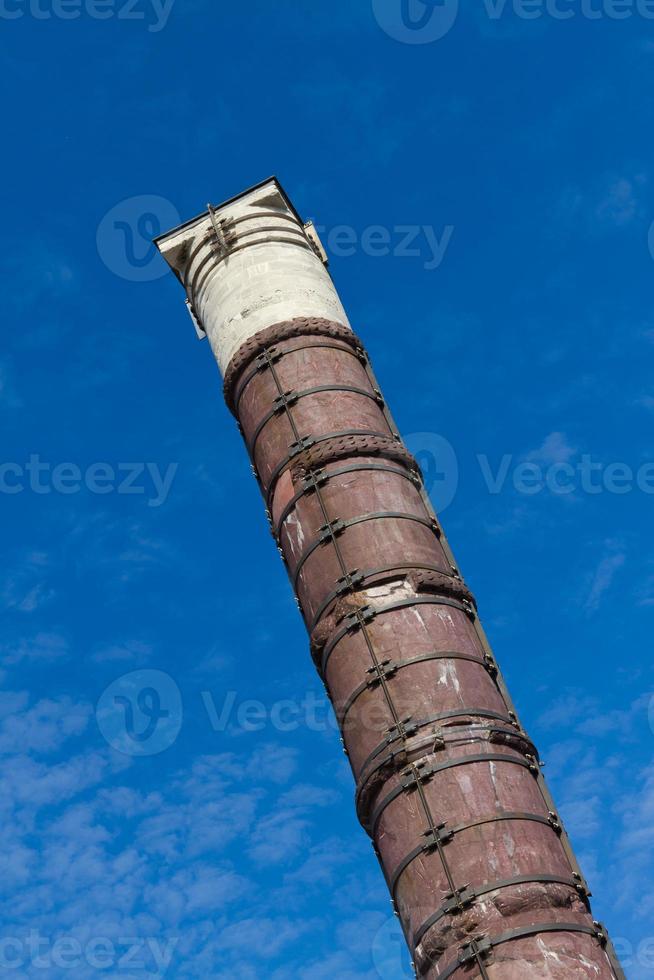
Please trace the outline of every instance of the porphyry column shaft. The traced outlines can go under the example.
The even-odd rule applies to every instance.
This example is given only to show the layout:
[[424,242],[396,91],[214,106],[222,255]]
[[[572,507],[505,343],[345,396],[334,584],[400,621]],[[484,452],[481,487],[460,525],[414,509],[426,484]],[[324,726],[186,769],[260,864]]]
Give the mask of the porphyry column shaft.
[[238,421],[265,501],[269,522],[310,635],[312,655],[332,701],[356,784],[356,811],[375,848],[420,978],[481,978],[493,980],[608,980],[624,977],[604,928],[592,919],[587,888],[543,778],[537,750],[522,727],[479,620],[475,600],[465,584],[426,493],[417,464],[403,444],[372,371],[368,355],[351,328],[325,265],[326,257],[312,227],[304,225],[277,181],[272,179],[158,239],[159,248],[183,284],[198,333],[207,335],[223,374],[226,402]]

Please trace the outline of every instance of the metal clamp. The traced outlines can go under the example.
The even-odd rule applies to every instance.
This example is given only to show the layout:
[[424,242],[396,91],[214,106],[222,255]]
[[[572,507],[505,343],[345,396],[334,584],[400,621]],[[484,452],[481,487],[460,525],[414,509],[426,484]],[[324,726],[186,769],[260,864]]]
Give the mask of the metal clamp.
[[477,961],[481,958],[487,957],[492,951],[492,943],[488,937],[478,937],[459,949],[459,964],[463,965]]
[[399,863],[388,882],[391,893],[395,899],[398,882],[404,873],[416,859],[423,855],[432,853],[436,849],[440,850],[457,836],[485,825],[507,821],[527,821],[534,822],[551,829],[558,835],[560,831],[556,820],[551,819],[556,815],[550,814],[546,817],[540,814],[526,811],[503,811],[469,822],[465,822],[452,827],[444,823],[440,824],[435,829],[431,828],[423,833],[425,841],[412,849]]
[[560,835],[563,833],[563,827],[558,816],[554,811],[550,811],[548,817],[548,823],[557,834]]
[[454,829],[448,829],[446,822],[438,825],[435,829],[430,829],[424,832],[425,841],[422,850],[427,853],[444,845],[450,842],[454,839],[455,833]]
[[311,447],[315,444],[315,440],[309,436],[305,436],[295,441],[289,445],[289,453],[291,458],[303,451]]
[[460,914],[471,906],[478,899],[493,892],[526,884],[538,884],[542,885],[555,884],[565,885],[576,890],[584,902],[588,905],[588,892],[582,883],[577,880],[578,875],[571,878],[565,878],[559,875],[546,873],[542,874],[527,874],[485,883],[475,887],[468,885],[458,888],[449,894],[438,910],[425,921],[421,925],[414,934],[413,939],[414,946],[418,946],[427,932],[447,915],[454,916]]
[[[406,787],[400,783],[381,800],[370,814],[367,812],[366,789],[373,772],[369,772],[364,776],[360,778],[355,797],[357,811],[360,821],[370,836],[375,837],[380,819],[386,808],[402,794],[417,784],[415,780]],[[524,757],[501,754],[485,754],[461,756],[436,765],[429,765],[421,778],[420,782],[425,782],[425,775],[432,776],[457,767],[477,764],[502,763],[522,767],[534,774],[534,764]],[[380,761],[382,767],[387,763],[385,758]]]
[[276,397],[273,402],[273,409],[276,414],[287,409],[290,406],[297,402],[299,396],[297,392],[292,390],[289,390]]
[[576,922],[554,922],[552,923],[540,923],[514,929],[492,937],[479,936],[460,947],[456,961],[452,963],[439,974],[440,980],[447,980],[457,972],[462,965],[477,962],[485,973],[484,960],[495,947],[511,942],[538,935],[556,933],[575,933],[589,935],[605,948],[615,975],[618,980],[626,980],[604,928],[598,921],[591,926]]
[[308,473],[303,479],[301,484],[303,493],[307,493],[314,492],[328,482],[330,475],[325,472],[324,468],[320,468]]
[[[402,788],[408,790],[416,787],[429,781],[433,775],[433,768],[428,766],[426,762],[420,762],[414,763],[400,774],[400,781]],[[413,729],[417,727],[414,722]],[[394,735],[394,740],[399,736]]]
[[255,365],[257,372],[259,372],[267,369],[274,363],[280,359],[282,355],[274,346],[266,349],[255,358]]
[[[382,664],[389,664],[385,674],[390,677],[396,674],[399,670],[425,662],[445,660],[461,660],[479,665],[486,670],[492,678],[496,677],[486,659],[465,652],[448,650],[426,652],[416,657],[398,661],[385,660]],[[369,680],[365,680],[357,686],[340,708],[339,720],[343,723],[349,711],[360,695],[378,683],[378,678],[374,677]],[[365,671],[370,674],[379,670],[379,667],[373,666]],[[517,720],[515,715],[511,712],[507,717]]]
[[459,888],[445,896],[445,900],[441,908],[443,914],[456,914],[461,913],[467,909],[473,904],[476,897],[476,894],[469,884]]
[[353,591],[364,582],[365,576],[363,572],[356,569],[337,579],[336,595],[340,597]]
[[365,625],[371,622],[376,617],[376,610],[370,606],[364,606],[344,618],[344,628],[348,633],[359,630]]
[[333,540],[346,529],[346,522],[340,519],[336,519],[326,523],[319,528],[319,535],[318,542],[321,544],[326,543]]
[[477,618],[477,614],[473,606],[467,599],[462,599],[461,603],[466,613],[470,619],[474,622]]
[[365,682],[366,688],[370,689],[385,680],[395,675],[400,668],[400,664],[394,661],[389,658],[368,668],[366,672],[372,676]]
[[411,737],[417,729],[417,726],[410,715],[391,726],[386,732],[385,744],[392,744],[399,739],[405,739]]

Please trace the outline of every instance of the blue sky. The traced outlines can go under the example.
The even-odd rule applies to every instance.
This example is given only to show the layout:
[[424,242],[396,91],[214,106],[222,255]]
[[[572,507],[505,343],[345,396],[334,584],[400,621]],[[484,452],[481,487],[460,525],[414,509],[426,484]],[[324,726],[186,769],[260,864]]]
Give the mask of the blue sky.
[[[7,171],[3,221],[5,340],[0,355],[0,399],[3,417],[0,730],[2,819],[0,969],[13,977],[132,977],[393,980],[408,974],[380,872],[353,812],[351,778],[307,651],[307,642],[207,345],[197,342],[177,284],[150,250],[148,237],[276,172],[302,213],[324,227],[333,273],[354,327],[363,337],[402,431],[422,461],[456,556],[470,584],[526,726],[541,746],[549,778],[594,893],[594,909],[615,937],[631,980],[654,979],[654,722],[651,636],[654,611],[652,423],[654,419],[654,201],[651,166],[654,26],[647,4],[602,0],[423,5],[422,0],[319,4],[289,0],[242,4],[108,0],[2,0],[0,41],[8,84],[3,108]],[[128,732],[110,712],[116,692],[135,713]]]

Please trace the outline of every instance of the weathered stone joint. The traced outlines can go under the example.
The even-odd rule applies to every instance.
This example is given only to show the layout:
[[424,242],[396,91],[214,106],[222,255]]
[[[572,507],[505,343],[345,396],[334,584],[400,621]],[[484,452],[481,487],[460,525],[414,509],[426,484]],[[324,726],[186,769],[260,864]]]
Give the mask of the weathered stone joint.
[[317,443],[294,461],[291,471],[294,481],[299,482],[315,469],[320,469],[329,463],[360,456],[367,457],[379,457],[401,463],[416,474],[420,472],[418,463],[402,443],[390,436],[361,434],[336,437]]
[[[513,744],[509,746],[521,754],[516,755],[489,753],[452,757],[443,762],[429,762],[434,756],[433,738],[427,737],[414,744],[409,744],[408,740],[414,733],[407,724],[406,738],[402,739],[401,744],[380,758],[372,769],[364,767],[357,783],[355,802],[359,821],[372,837],[376,834],[378,822],[385,808],[399,796],[416,786],[418,782],[426,783],[440,773],[453,768],[482,763],[500,763],[522,767],[537,778],[540,772],[538,761],[529,751],[533,746],[526,735],[516,732],[513,736]],[[375,805],[379,792],[391,777],[403,771],[409,766],[394,789]],[[480,735],[485,735],[488,745],[493,744],[489,736],[493,725],[481,728]],[[445,744],[437,747],[443,749]]]
[[418,593],[430,593],[444,595],[467,601],[476,609],[477,605],[475,597],[460,577],[436,571],[421,569],[416,569],[407,576],[408,584]]
[[[456,960],[439,973],[439,980],[447,980],[464,966],[483,960],[487,962],[494,949],[504,944],[548,933],[574,933],[585,934],[597,941],[601,948],[605,948],[616,977],[625,980],[624,975],[612,951],[608,950],[609,943],[606,931],[600,923],[594,921],[592,927],[578,922],[561,922],[539,923],[510,930],[496,936],[479,935],[460,946]],[[415,952],[416,967],[418,975],[424,974],[433,964],[438,955],[428,951],[423,953],[418,946]]]
[[239,380],[243,372],[255,358],[277,343],[298,337],[326,337],[346,342],[359,356],[365,356],[365,351],[360,340],[351,329],[340,323],[316,317],[298,317],[291,320],[279,322],[256,333],[241,345],[231,359],[225,372],[224,381],[224,398],[231,412],[236,415],[234,393]]

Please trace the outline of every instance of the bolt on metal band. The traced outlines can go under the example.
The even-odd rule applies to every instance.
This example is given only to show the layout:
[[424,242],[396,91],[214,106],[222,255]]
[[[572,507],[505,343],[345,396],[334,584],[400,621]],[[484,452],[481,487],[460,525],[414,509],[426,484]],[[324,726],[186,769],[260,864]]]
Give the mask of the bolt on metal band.
[[[507,931],[497,936],[480,936],[460,947],[456,961],[450,964],[439,976],[439,980],[447,980],[463,966],[488,956],[494,948],[506,943],[541,934],[554,933],[581,933],[593,937],[602,947],[606,948],[608,939],[605,928],[595,921],[592,927],[578,922],[553,922],[536,924]],[[625,975],[619,965],[612,963],[617,980],[626,980]]]
[[[482,754],[458,757],[437,765],[424,765],[421,777],[421,782],[425,782],[444,771],[463,766],[477,764],[504,763],[521,767],[535,775],[537,771],[537,764],[533,758],[505,755],[497,753]],[[402,794],[413,788],[414,783],[410,781],[408,786],[401,783],[385,796],[373,811],[371,816],[367,819],[361,808],[361,790],[357,791],[357,809],[360,821],[371,837],[376,835],[377,827],[382,815],[388,806]]]

